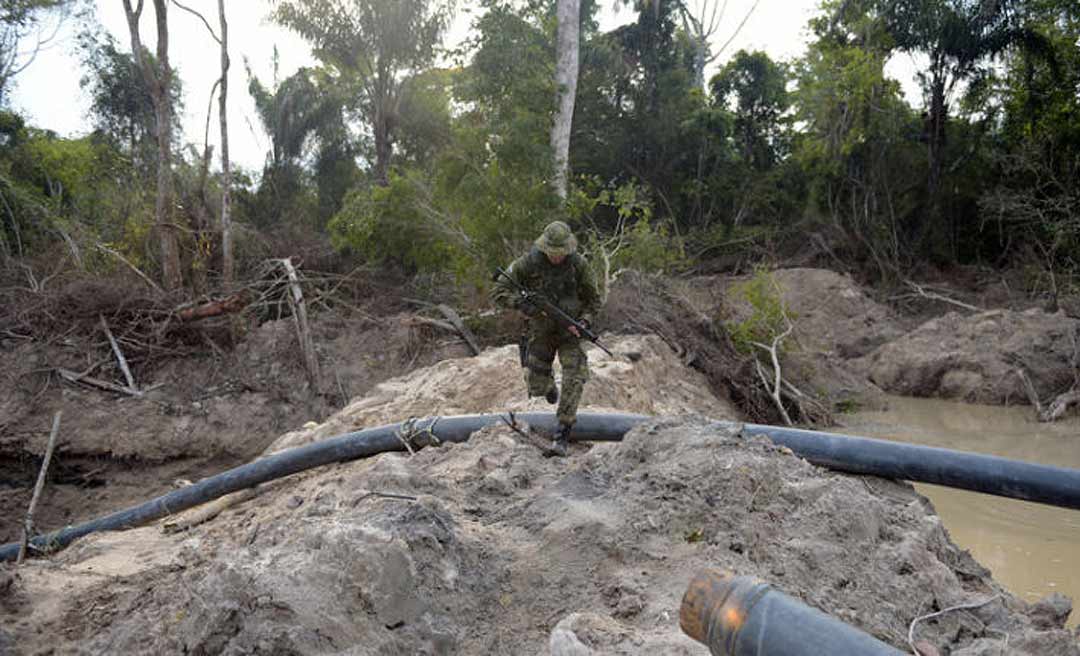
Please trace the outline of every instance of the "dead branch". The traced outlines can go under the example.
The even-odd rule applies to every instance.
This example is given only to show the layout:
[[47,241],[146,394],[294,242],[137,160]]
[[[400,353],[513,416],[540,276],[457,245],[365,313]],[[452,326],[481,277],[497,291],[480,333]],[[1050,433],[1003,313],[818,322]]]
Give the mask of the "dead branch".
[[369,498],[380,498],[400,500],[411,501],[417,501],[418,497],[407,495],[389,493],[375,492],[367,492],[352,501],[351,506],[356,507],[361,502]]
[[1035,410],[1037,420],[1042,423],[1054,422],[1065,415],[1070,407],[1075,404],[1080,404],[1080,390],[1075,386],[1068,391],[1058,395],[1050,404],[1044,407],[1041,403],[1033,384],[1023,369],[1018,367],[1015,372],[1022,382],[1029,401]]
[[100,250],[117,258],[146,283],[156,292],[161,295],[164,295],[164,291],[151,279],[119,253],[116,251],[107,247],[100,243],[95,246]]
[[481,350],[475,337],[465,324],[458,313],[452,308],[445,304],[439,304],[436,307],[453,326],[467,344],[474,355],[479,355]]
[[283,267],[287,275],[290,292],[288,296],[305,364],[313,389],[317,392],[321,390],[321,378],[318,358],[311,335],[304,298],[297,272],[290,259],[285,258],[275,261]]
[[239,312],[248,306],[248,295],[246,290],[231,295],[222,299],[212,301],[192,307],[185,307],[176,311],[177,317],[183,322],[197,321],[206,318]]
[[774,379],[771,387],[760,361],[755,356],[754,360],[757,372],[779,411],[786,425],[792,426],[793,424],[784,406],[781,398],[783,381],[779,359],[778,349],[783,340],[787,338],[793,330],[794,326],[789,322],[784,332],[774,337],[770,346],[757,342],[752,342],[753,345],[766,351],[770,354],[774,375]]
[[1065,415],[1071,405],[1080,403],[1080,390],[1073,389],[1056,397],[1044,411],[1039,413],[1039,422],[1053,422]]
[[1037,393],[1032,382],[1023,369],[1018,367],[1015,372],[1022,382],[1029,400],[1035,411],[1037,417],[1041,419],[1044,411]]
[[125,358],[105,319],[104,314],[99,314],[100,323],[109,341],[116,358],[127,382],[127,386],[130,391],[138,396],[138,390]]
[[184,531],[211,520],[225,510],[257,496],[256,488],[247,488],[237,492],[229,494],[165,520],[161,526],[162,532],[168,534]]
[[56,368],[57,373],[65,380],[72,383],[80,383],[108,391],[114,392],[138,398],[142,397],[145,393],[161,387],[165,383],[160,383],[143,390],[135,390],[113,383],[61,368]]
[[980,312],[984,309],[959,301],[955,300],[934,292],[928,292],[921,286],[909,280],[903,281],[915,291],[917,295],[928,299],[943,302],[954,305],[973,312]]
[[465,324],[459,314],[451,307],[445,304],[436,304],[417,299],[403,299],[410,303],[424,307],[436,309],[446,318],[447,322],[416,315],[411,318],[417,322],[430,325],[436,326],[445,330],[458,333],[468,346],[474,355],[479,355],[481,350],[475,337]]
[[419,315],[412,315],[405,320],[405,323],[409,325],[417,325],[417,324],[434,326],[449,332],[456,332],[456,328],[454,326],[447,322]]
[[30,536],[33,531],[33,515],[44,486],[59,430],[62,411],[57,411],[54,416],[53,426],[48,440],[44,457],[35,486],[31,501],[24,520],[24,531],[17,558],[17,564],[21,564],[25,557],[29,543]]
[[[759,377],[781,415],[786,425],[790,426],[794,425],[783,404],[779,387],[769,388],[769,380],[759,359],[755,357],[754,364]],[[779,368],[776,368],[776,378],[780,379],[780,373]]]

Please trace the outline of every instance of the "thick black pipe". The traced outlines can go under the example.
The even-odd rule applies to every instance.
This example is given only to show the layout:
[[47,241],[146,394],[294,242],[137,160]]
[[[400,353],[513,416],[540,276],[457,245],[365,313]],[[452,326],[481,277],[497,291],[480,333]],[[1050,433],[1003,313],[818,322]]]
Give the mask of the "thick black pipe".
[[[857,437],[752,424],[743,425],[744,434],[765,435],[815,464],[850,472],[939,484],[1066,507],[1080,510],[1080,471],[1021,462],[990,456]],[[405,450],[396,434],[411,427],[402,423],[361,430],[282,452],[227,471],[133,507],[84,523],[32,538],[31,544],[40,550],[57,550],[90,533],[136,527],[237,491],[321,465],[367,457],[383,452]],[[650,418],[644,415],[581,413],[570,437],[572,441],[618,441],[635,425]],[[410,426],[421,432],[430,428],[442,442],[464,442],[476,430],[501,421],[506,415],[487,414],[418,419]],[[557,427],[553,413],[519,413],[515,417],[543,431],[553,432]],[[17,557],[17,542],[0,546],[0,562]]]
[[904,653],[862,631],[836,619],[793,598],[752,577],[735,575],[722,570],[704,570],[691,580],[680,607],[680,625],[685,634],[707,646],[713,656],[900,656]]
[[786,446],[811,463],[846,472],[934,484],[1074,509],[1080,509],[1080,470],[1018,461],[1000,457],[870,438],[745,423],[743,433],[749,435],[765,435],[776,444]]
[[[66,546],[76,539],[95,532],[134,528],[240,490],[322,465],[361,458],[384,452],[406,450],[398,433],[412,431],[420,435],[428,428],[443,442],[464,442],[474,432],[488,425],[500,422],[505,415],[490,414],[430,418],[361,430],[285,451],[232,469],[143,503],[75,526],[70,526],[48,534],[34,537],[29,543],[40,550],[52,551]],[[573,429],[571,440],[619,441],[634,425],[648,418],[642,415],[582,413]],[[553,413],[519,413],[514,417],[544,431],[552,432],[558,427]],[[0,547],[0,562],[16,559],[19,544],[11,543]]]

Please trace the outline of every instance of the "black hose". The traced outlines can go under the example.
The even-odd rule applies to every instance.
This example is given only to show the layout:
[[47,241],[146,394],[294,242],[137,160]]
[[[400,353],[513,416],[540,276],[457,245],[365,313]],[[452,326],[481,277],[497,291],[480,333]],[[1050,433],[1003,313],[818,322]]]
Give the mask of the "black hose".
[[[29,543],[38,550],[49,552],[65,547],[76,539],[95,532],[134,528],[240,490],[326,464],[352,460],[390,451],[402,451],[406,448],[399,435],[422,435],[429,431],[437,435],[439,441],[465,442],[473,432],[500,421],[500,415],[490,414],[429,418],[357,431],[295,448],[231,469],[138,505],[77,525],[34,537]],[[641,415],[613,415],[582,413],[571,434],[571,440],[617,441],[636,424],[647,418]],[[541,430],[552,432],[558,427],[553,413],[519,413],[515,417]],[[16,559],[19,547],[17,542],[0,546],[0,562]]]
[[680,610],[680,626],[688,636],[706,645],[713,656],[899,656],[904,653],[864,632],[807,605],[752,577],[742,576],[719,570],[704,570],[692,579],[684,596]]
[[[1022,462],[990,456],[856,437],[751,424],[744,424],[744,434],[765,435],[815,464],[850,472],[940,484],[1080,510],[1080,471]],[[433,432],[440,441],[464,442],[477,430],[500,421],[505,415],[491,414],[428,418],[356,431],[272,455],[210,477],[128,509],[31,539],[31,545],[41,552],[63,548],[76,539],[94,532],[133,528],[249,487],[322,465],[370,456],[384,452],[406,450],[398,434]],[[573,441],[619,441],[632,427],[649,418],[645,415],[581,413],[569,439]],[[515,417],[541,430],[552,432],[558,427],[553,413],[527,413]],[[15,559],[19,544],[9,543],[0,547],[0,562]]]
[[935,484],[1073,509],[1080,509],[1080,470],[1006,459],[1000,457],[870,438],[745,423],[744,433],[750,435],[765,435],[776,444],[785,446],[814,464],[846,472]]

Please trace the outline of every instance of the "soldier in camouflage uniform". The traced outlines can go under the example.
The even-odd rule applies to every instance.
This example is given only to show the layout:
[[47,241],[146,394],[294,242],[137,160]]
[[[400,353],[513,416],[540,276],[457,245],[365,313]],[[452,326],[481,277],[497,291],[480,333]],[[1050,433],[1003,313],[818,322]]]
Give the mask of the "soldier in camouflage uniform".
[[[509,282],[501,278],[496,283],[491,297],[500,306],[519,310],[527,315],[527,354],[525,376],[529,396],[543,396],[551,404],[558,402],[557,415],[559,426],[553,438],[552,455],[566,455],[569,433],[576,420],[577,409],[589,371],[586,358],[577,329],[564,327],[525,301]],[[600,308],[599,291],[583,257],[576,252],[577,241],[566,222],[554,221],[547,226],[530,251],[513,262],[507,272],[519,285],[529,290],[541,293],[572,317],[587,324]],[[561,396],[553,376],[552,364],[557,353],[563,372]]]

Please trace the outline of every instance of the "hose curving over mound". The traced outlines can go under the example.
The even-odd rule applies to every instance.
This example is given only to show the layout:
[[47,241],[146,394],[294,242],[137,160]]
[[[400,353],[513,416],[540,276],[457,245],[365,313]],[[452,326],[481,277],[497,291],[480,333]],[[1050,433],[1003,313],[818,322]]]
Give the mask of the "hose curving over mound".
[[[1076,509],[1080,509],[1080,470],[1028,463],[972,453],[828,433],[745,424],[742,432],[747,435],[764,435],[812,463],[842,471],[937,484]],[[323,465],[406,449],[406,440],[418,447],[434,442],[465,442],[474,432],[503,420],[504,415],[487,414],[427,418],[361,430],[275,454],[224,472],[130,508],[31,539],[31,545],[38,551],[51,552],[64,547],[77,539],[93,532],[134,528],[240,490]],[[571,441],[620,441],[631,428],[650,418],[645,415],[581,413],[570,437]],[[555,414],[530,412],[513,415],[539,430],[551,432],[557,428]],[[20,545],[14,542],[0,547],[0,561],[15,560]]]

